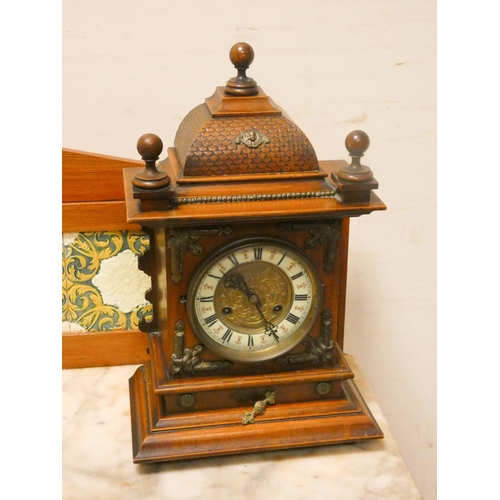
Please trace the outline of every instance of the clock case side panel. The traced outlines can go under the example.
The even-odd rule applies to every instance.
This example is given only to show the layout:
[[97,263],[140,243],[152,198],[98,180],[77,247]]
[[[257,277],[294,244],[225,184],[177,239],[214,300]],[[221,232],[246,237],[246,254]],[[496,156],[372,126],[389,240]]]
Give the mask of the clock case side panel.
[[[158,365],[166,363],[171,367],[173,356],[176,350],[176,334],[181,328],[184,336],[183,347],[209,363],[220,363],[224,361],[205,349],[200,353],[196,348],[201,344],[190,325],[185,302],[189,285],[193,271],[205,257],[225,244],[245,238],[258,236],[276,238],[303,249],[314,263],[324,289],[322,310],[328,309],[332,316],[331,336],[334,342],[339,343],[339,327],[342,327],[344,298],[342,271],[346,267],[342,261],[345,256],[343,240],[345,219],[335,219],[326,223],[339,226],[341,235],[333,248],[327,249],[320,241],[320,236],[314,235],[325,223],[310,223],[302,221],[285,224],[246,224],[197,228],[156,228],[154,232],[166,235],[164,255],[156,254],[158,258],[165,259],[155,283],[161,289],[160,294],[166,298],[161,302],[163,322],[159,333],[162,356],[155,356],[154,366],[157,372],[167,374],[167,370]],[[256,363],[233,363],[232,367],[197,372],[185,370],[177,375],[158,380],[159,386],[170,385],[185,378],[198,377],[206,379],[264,373],[275,373],[288,370],[307,369],[310,365],[302,363],[281,365],[272,360],[266,362]],[[321,336],[321,321],[317,321],[309,335],[312,339]],[[324,270],[327,250],[334,253],[328,257],[334,262],[334,267],[328,272]],[[308,347],[300,343],[289,354],[297,354],[305,351]],[[309,248],[305,247],[307,241],[311,242]],[[331,369],[331,364],[325,363]]]
[[336,338],[337,343],[342,351],[344,350],[344,332],[346,305],[347,278],[348,262],[349,235],[350,225],[350,218],[341,218],[340,235],[338,249],[338,265],[339,263],[338,275],[339,279],[338,284],[338,298],[336,324],[337,337]]

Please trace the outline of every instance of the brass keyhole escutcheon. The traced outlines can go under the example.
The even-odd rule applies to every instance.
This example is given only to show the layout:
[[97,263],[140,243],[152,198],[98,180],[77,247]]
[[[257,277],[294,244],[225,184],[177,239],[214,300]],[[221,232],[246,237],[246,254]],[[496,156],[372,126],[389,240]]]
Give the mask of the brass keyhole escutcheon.
[[266,391],[265,396],[267,397],[263,400],[257,401],[254,406],[253,412],[246,412],[242,420],[243,425],[246,425],[255,423],[254,416],[260,415],[264,413],[268,405],[274,405],[276,401],[276,396],[278,395],[278,391]]

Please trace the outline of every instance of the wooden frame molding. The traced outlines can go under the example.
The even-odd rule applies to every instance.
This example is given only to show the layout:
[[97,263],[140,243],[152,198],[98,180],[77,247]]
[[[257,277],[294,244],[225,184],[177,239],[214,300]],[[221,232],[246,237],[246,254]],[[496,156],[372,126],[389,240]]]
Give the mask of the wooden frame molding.
[[130,224],[126,222],[126,213],[124,197],[123,176],[123,169],[129,167],[139,167],[145,164],[141,161],[137,161],[68,149],[62,149],[62,233],[74,232],[128,230],[136,230],[142,228],[137,224]]
[[[63,148],[62,153],[62,233],[81,232],[127,230],[141,230],[141,225],[127,223],[124,197],[123,176],[123,168],[143,166],[143,162]],[[147,335],[139,331],[117,330],[106,332],[62,333],[62,368],[77,368],[131,364],[141,364],[149,361]]]
[[62,369],[77,368],[111,366],[131,364],[142,364],[149,361],[148,346],[148,335],[139,331],[116,330],[108,332],[92,332],[73,334],[63,334],[62,341]]

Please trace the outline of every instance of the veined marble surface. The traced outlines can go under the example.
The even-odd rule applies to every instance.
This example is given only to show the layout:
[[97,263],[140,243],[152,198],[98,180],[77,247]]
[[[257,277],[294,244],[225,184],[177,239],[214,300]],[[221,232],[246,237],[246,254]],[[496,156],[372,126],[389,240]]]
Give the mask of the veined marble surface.
[[368,388],[353,357],[346,355],[347,359],[356,376],[355,381],[385,435],[385,439],[361,442],[354,444],[328,446],[155,464],[132,464],[132,452],[128,381],[138,366],[63,370],[63,461],[62,482],[63,500],[136,500],[223,500],[254,500],[258,498],[273,500],[361,500],[384,499],[416,500],[421,498],[378,405]]

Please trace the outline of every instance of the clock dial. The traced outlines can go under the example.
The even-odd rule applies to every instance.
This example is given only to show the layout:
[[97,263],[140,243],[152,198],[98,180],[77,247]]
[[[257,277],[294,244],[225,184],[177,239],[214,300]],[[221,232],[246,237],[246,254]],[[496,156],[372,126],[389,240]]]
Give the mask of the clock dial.
[[297,248],[274,239],[255,238],[234,243],[219,250],[198,268],[188,290],[188,314],[190,322],[200,340],[215,353],[236,361],[261,361],[277,357],[297,345],[310,332],[318,313],[321,300],[319,281],[313,266],[308,257]]

